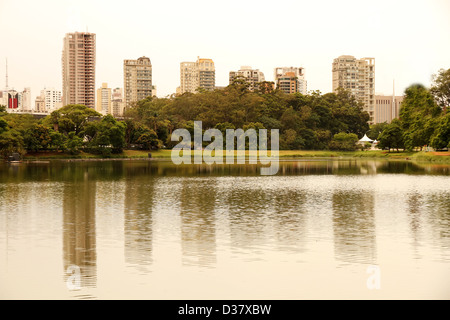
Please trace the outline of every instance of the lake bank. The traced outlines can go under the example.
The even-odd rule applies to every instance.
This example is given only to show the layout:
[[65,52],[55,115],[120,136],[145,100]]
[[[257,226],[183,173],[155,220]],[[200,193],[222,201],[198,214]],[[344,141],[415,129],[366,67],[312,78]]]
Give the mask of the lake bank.
[[[318,158],[367,158],[393,160],[407,160],[423,162],[450,163],[450,152],[389,152],[380,150],[358,151],[336,151],[320,150],[316,151],[304,150],[282,150],[278,152],[280,159]],[[99,155],[84,153],[83,152],[78,155],[73,155],[55,152],[44,152],[30,153],[24,156],[22,160],[27,161],[56,160],[92,160],[131,159],[147,159],[170,160],[172,150],[165,149],[155,151],[125,150],[120,154],[114,154],[109,157],[103,157]],[[248,151],[245,152],[248,156]]]

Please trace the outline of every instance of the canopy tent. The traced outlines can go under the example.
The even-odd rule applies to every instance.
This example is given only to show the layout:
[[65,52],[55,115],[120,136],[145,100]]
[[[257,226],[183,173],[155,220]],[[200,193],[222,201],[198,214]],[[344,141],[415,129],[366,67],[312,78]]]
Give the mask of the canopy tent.
[[369,139],[365,133],[364,137],[359,140],[359,143],[363,143],[368,142],[372,143],[374,141],[370,139],[370,137]]

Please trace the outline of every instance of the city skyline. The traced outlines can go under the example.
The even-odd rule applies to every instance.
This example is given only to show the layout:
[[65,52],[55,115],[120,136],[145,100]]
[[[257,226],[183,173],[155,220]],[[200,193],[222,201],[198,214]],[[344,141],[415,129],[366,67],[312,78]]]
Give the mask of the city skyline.
[[[376,93],[391,94],[393,79],[396,84],[396,95],[403,93],[404,89],[413,83],[419,82],[427,86],[431,85],[431,76],[441,68],[449,68],[450,45],[441,39],[450,29],[450,23],[444,15],[450,8],[450,4],[445,1],[419,1],[394,3],[383,1],[369,7],[357,1],[330,2],[280,1],[276,7],[268,2],[248,1],[237,6],[238,2],[231,1],[225,8],[215,4],[194,9],[195,4],[208,4],[202,0],[191,3],[176,2],[148,4],[130,0],[125,6],[120,2],[112,1],[107,4],[96,1],[88,2],[92,10],[88,11],[82,10],[87,1],[66,1],[52,3],[51,10],[43,10],[49,2],[13,1],[6,0],[0,3],[0,27],[6,31],[3,43],[7,43],[0,52],[0,62],[1,88],[5,86],[5,62],[8,58],[9,86],[19,91],[26,87],[31,87],[32,102],[44,87],[53,87],[61,91],[61,60],[62,40],[67,32],[86,31],[97,34],[97,63],[95,88],[99,88],[104,81],[112,88],[123,87],[123,60],[143,56],[150,57],[153,67],[153,82],[158,88],[158,96],[163,97],[175,93],[179,83],[179,63],[199,56],[213,59],[216,67],[216,86],[228,86],[229,71],[237,70],[244,65],[249,65],[265,74],[267,81],[275,81],[272,77],[273,71],[277,66],[301,66],[305,69],[309,90],[318,90],[323,93],[332,92],[332,60],[340,55],[367,56],[374,57],[377,62]],[[291,12],[298,12],[298,29],[292,30],[290,35],[281,35],[276,27],[275,17],[287,14],[286,7]],[[251,21],[236,19],[236,23],[230,24],[225,23],[232,12],[236,12],[240,17],[250,13],[256,18]],[[19,9],[24,22],[18,28],[6,13]],[[34,25],[37,13],[45,22],[51,15],[52,23]],[[150,18],[145,19],[146,8],[152,8]],[[97,15],[103,7],[105,14],[100,20]],[[131,10],[138,4],[144,10]],[[246,32],[250,27],[259,32]],[[297,37],[291,36],[297,30]],[[255,21],[265,21],[261,25]],[[135,16],[130,19],[131,11]],[[209,27],[201,29],[204,24]]]

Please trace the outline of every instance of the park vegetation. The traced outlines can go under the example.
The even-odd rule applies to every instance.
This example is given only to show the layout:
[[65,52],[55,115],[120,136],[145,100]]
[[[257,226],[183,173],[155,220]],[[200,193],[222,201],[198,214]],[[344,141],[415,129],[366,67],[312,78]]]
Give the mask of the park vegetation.
[[6,113],[4,105],[0,107],[0,153],[4,158],[14,152],[22,154],[51,151],[73,155],[83,152],[100,155],[104,157],[122,153],[124,149],[152,150],[172,147],[179,142],[171,141],[171,134],[176,129],[184,128],[193,133],[195,121],[202,121],[202,130],[216,128],[224,133],[228,129],[279,129],[281,150],[333,150],[352,151],[359,148],[357,143],[366,133],[371,139],[379,141],[378,148],[389,150],[421,150],[425,145],[440,150],[450,148],[450,115],[447,111],[450,101],[450,70],[441,70],[434,77],[433,86],[429,89],[419,84],[413,85],[406,89],[399,120],[368,126],[369,114],[363,110],[362,103],[358,101],[347,91],[340,89],[336,92],[323,94],[317,91],[306,94],[287,94],[272,88],[271,83],[262,83],[252,92],[245,81],[238,79],[225,88],[212,91],[200,90],[197,94],[189,93],[163,98],[150,97],[132,104],[125,110],[124,117],[117,119],[110,115],[104,116],[83,105],[68,105],[53,112],[44,119],[37,120],[31,115]]

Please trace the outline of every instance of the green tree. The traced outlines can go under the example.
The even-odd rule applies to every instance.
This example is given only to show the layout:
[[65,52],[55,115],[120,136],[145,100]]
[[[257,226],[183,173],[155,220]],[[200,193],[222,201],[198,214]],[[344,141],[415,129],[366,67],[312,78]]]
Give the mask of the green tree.
[[387,125],[383,131],[379,136],[377,147],[383,150],[386,149],[390,150],[395,148],[398,152],[400,149],[404,149],[405,146],[403,136],[403,132],[400,120],[394,119],[391,124]]
[[66,134],[73,131],[77,135],[84,130],[84,126],[88,123],[90,119],[95,118],[101,118],[101,114],[100,114],[93,109],[87,107],[83,105],[75,104],[77,105],[67,105],[53,112],[45,118],[44,124],[50,127],[54,127],[55,129],[60,131]]
[[386,127],[389,124],[386,122],[382,123],[378,123],[373,125],[370,125],[370,129],[367,133],[367,135],[370,139],[374,140],[378,140],[378,138],[381,133]]
[[348,133],[342,132],[334,135],[332,140],[330,141],[329,146],[330,150],[352,151],[356,150],[358,140],[359,140],[357,135],[353,133]]
[[433,137],[432,137],[430,145],[434,148],[438,150],[450,147],[450,113],[447,113],[445,116],[440,119],[439,118],[439,123],[437,124],[435,132]]
[[25,154],[23,139],[21,133],[14,129],[4,130],[0,135],[0,155],[5,159],[13,153]]
[[439,106],[440,106],[445,112],[450,105],[450,69],[444,70],[446,69],[440,69],[437,75],[433,75],[433,81],[432,86],[430,90],[436,101]]
[[92,150],[105,155],[109,153],[110,147],[113,153],[121,153],[125,145],[126,127],[125,123],[118,121],[111,115],[107,115],[99,121],[93,121],[86,124],[84,130],[81,134],[87,138],[89,147],[93,148]]
[[41,124],[36,124],[27,130],[24,135],[23,138],[26,150],[29,151],[34,151],[34,152],[42,150],[47,150],[51,142],[51,137],[49,128]]
[[75,132],[74,131],[68,133],[68,139],[67,137],[66,147],[70,154],[75,155],[79,154],[83,145],[83,139],[77,136]]
[[433,97],[430,91],[422,85],[417,84],[409,87],[405,90],[405,95],[400,112],[401,125],[404,133],[404,143],[407,150],[412,150],[418,147],[422,148],[424,145],[428,145],[434,132],[434,128],[433,125],[435,121],[441,114],[442,110],[435,102]]

